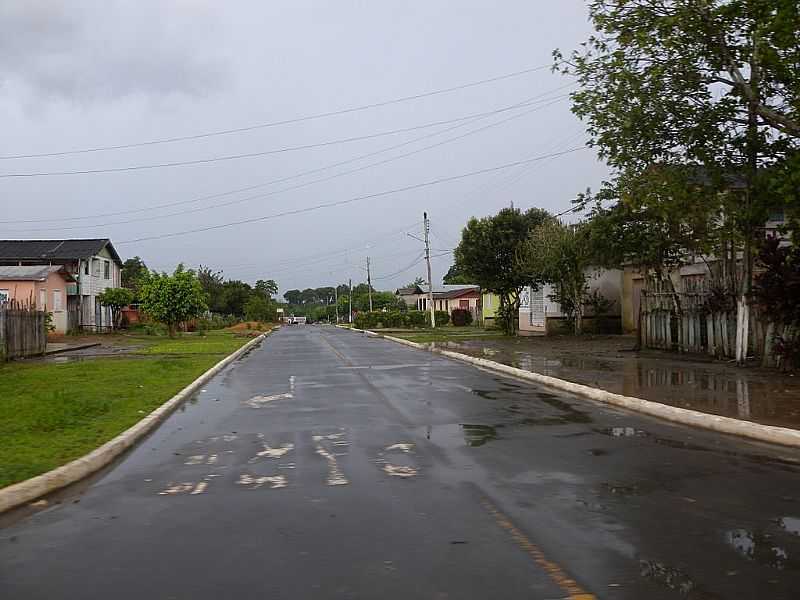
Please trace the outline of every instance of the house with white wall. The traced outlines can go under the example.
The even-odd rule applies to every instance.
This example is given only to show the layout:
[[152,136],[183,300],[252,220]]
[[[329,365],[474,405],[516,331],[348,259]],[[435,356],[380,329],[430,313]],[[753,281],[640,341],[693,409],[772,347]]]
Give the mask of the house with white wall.
[[60,266],[75,281],[68,283],[66,305],[68,330],[85,329],[101,330],[112,326],[112,315],[109,307],[103,307],[97,299],[98,295],[108,288],[121,287],[121,276],[122,262],[110,239],[106,238],[92,239],[30,240],[0,240],[0,265],[15,266],[33,265],[44,266]]
[[[538,286],[528,286],[523,289],[520,299],[519,316],[519,335],[543,335],[560,331],[565,317],[560,305],[552,299],[554,287],[551,283]],[[613,320],[620,318],[621,310],[622,271],[618,269],[605,269],[597,267],[590,267],[585,272],[590,295],[596,292],[608,301],[612,303],[604,317]],[[591,319],[596,316],[589,310],[585,316]]]

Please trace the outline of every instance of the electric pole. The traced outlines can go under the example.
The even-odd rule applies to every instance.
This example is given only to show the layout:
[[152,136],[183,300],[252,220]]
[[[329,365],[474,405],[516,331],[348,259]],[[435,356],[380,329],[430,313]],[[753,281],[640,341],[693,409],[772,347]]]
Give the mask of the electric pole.
[[339,322],[338,299],[338,284],[334,287],[335,299],[335,313],[336,323],[338,326]]
[[372,293],[371,282],[370,263],[370,259],[368,256],[366,259],[367,281],[368,285],[369,307],[369,311],[372,312],[373,310]]
[[348,302],[349,306],[348,315],[348,323],[352,324],[352,279],[349,279],[349,287]]
[[427,212],[424,212],[424,231],[425,253],[427,264],[427,270],[429,290],[429,307],[430,311],[431,327],[435,329],[435,315],[433,289],[432,274],[430,258],[430,251],[429,238],[430,224],[427,216]]

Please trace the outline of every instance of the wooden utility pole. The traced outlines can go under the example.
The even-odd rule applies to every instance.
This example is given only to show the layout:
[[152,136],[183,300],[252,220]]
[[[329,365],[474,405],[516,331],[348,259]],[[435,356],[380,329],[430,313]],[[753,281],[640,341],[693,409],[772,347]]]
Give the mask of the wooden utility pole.
[[430,313],[431,327],[435,329],[435,313],[434,304],[432,272],[430,258],[429,234],[430,228],[427,212],[424,212],[424,232],[425,254],[427,265],[427,270],[429,290],[428,299]]
[[372,292],[371,283],[370,260],[369,256],[366,259],[367,281],[368,285],[369,307],[370,312],[374,311],[373,310]]

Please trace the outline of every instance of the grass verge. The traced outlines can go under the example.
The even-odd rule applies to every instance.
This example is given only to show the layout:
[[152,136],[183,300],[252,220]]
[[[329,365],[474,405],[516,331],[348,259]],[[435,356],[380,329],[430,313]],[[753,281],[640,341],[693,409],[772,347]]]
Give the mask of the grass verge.
[[0,365],[1,394],[0,402],[0,488],[41,474],[86,454],[134,424],[144,416],[159,406],[217,362],[246,343],[251,338],[226,331],[215,331],[204,337],[194,335],[154,342],[133,358],[100,358],[61,363],[45,362],[16,362]]

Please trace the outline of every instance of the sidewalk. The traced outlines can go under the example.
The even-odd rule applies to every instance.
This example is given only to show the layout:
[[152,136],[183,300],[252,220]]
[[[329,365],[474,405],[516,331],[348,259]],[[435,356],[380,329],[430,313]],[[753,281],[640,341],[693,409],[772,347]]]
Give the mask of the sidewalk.
[[739,368],[730,363],[710,360],[706,357],[681,355],[654,351],[632,352],[635,338],[626,336],[554,336],[433,343],[437,347],[499,362],[511,366],[625,395],[679,407],[771,425],[800,429],[800,377],[758,368]]

